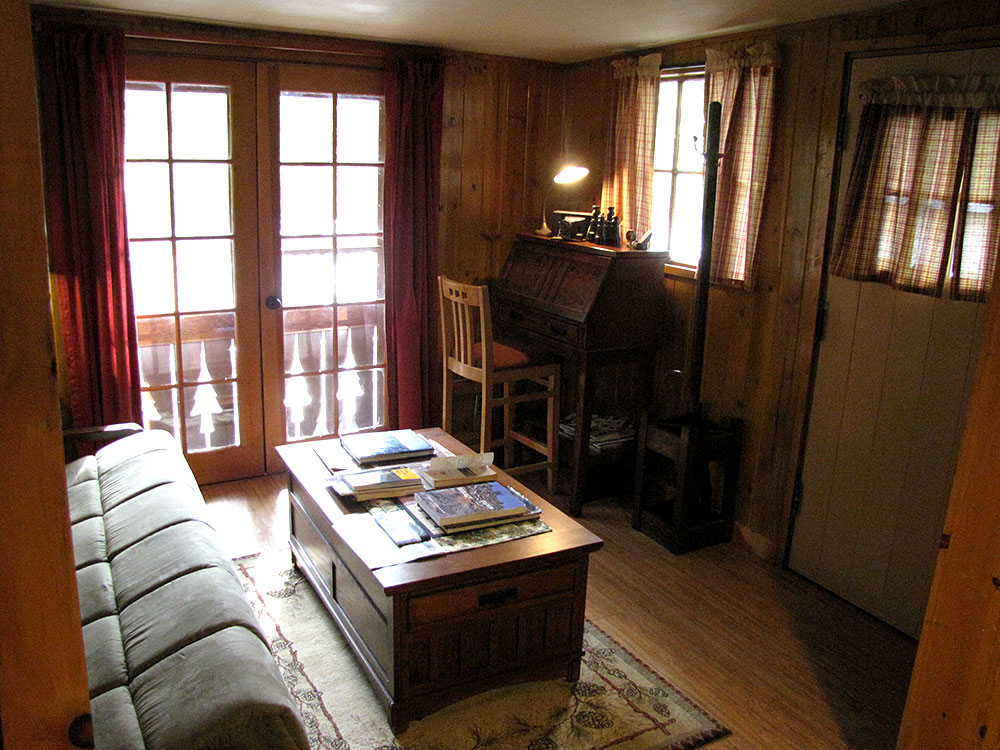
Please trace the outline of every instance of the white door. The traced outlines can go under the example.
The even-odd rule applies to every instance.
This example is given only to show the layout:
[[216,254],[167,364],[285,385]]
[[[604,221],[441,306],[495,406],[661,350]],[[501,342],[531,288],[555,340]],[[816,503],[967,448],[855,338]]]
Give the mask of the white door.
[[826,301],[828,306],[826,336],[821,343],[802,476],[801,508],[795,520],[789,567],[912,636],[918,635],[933,573],[986,306],[896,291],[882,285],[830,277]]
[[[795,519],[789,558],[789,567],[907,633],[918,636],[929,590],[950,490],[986,305],[943,298],[939,299],[831,276],[828,281],[826,331],[819,350],[801,481],[801,507]],[[845,142],[854,143],[862,107],[856,86],[868,80],[906,74],[989,72],[1000,70],[1000,54],[993,50],[974,49],[950,52],[854,59],[845,122]],[[854,150],[845,149],[840,168],[841,206]]]

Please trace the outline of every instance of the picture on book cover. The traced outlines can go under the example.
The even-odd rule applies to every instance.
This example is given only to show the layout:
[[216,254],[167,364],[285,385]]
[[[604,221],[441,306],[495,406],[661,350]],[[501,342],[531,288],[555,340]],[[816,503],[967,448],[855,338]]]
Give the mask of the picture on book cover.
[[520,516],[526,512],[526,506],[523,498],[498,482],[488,482],[419,492],[415,494],[416,503],[440,526],[446,528],[456,524],[468,524],[474,522]]
[[341,447],[362,467],[382,463],[404,462],[411,459],[428,458],[434,455],[434,447],[424,438],[410,429],[344,435],[340,439]]

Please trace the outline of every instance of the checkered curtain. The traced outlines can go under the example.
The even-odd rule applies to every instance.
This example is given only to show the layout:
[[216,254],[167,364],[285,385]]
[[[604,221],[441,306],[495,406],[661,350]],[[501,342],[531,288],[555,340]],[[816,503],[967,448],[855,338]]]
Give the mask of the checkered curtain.
[[614,61],[613,118],[612,137],[606,159],[605,180],[602,193],[602,207],[614,206],[621,222],[623,236],[627,230],[635,230],[637,237],[641,237],[651,226],[653,160],[661,55],[657,53],[640,57]]
[[721,102],[720,160],[717,185],[715,222],[711,268],[711,282],[740,286],[751,285],[772,145],[775,73],[779,63],[778,49],[772,42],[760,42],[755,44],[708,49],[706,53],[706,109],[709,102]]
[[851,279],[880,282],[901,290],[941,297],[951,268],[951,297],[958,299],[985,301],[995,266],[1000,226],[996,208],[1000,197],[1000,165],[997,142],[1000,135],[1000,88],[986,76],[909,76],[869,82],[863,87],[864,105],[839,236],[831,258],[831,273]]

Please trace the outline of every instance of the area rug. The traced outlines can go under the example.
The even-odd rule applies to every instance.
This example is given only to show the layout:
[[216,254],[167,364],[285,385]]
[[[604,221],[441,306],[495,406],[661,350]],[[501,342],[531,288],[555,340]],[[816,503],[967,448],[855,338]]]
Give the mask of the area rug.
[[493,690],[458,702],[410,725],[405,732],[395,737],[388,727],[386,714],[336,626],[305,579],[292,568],[288,550],[235,560],[236,567],[280,669],[305,721],[312,750],[497,750],[520,748],[527,750],[575,750],[607,748],[618,750],[691,750],[728,734],[728,730],[592,623],[585,623],[585,649],[579,682],[571,683],[561,679],[528,683]]

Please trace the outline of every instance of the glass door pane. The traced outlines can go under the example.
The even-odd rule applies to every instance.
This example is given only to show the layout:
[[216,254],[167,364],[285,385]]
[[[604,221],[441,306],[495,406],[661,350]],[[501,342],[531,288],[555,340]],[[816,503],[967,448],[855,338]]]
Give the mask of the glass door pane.
[[291,90],[279,94],[279,158],[281,286],[283,310],[285,440],[290,441],[322,437],[382,427],[385,423],[385,328],[383,251],[382,247],[383,105],[381,97]]
[[246,279],[256,265],[255,226],[237,216],[238,192],[255,191],[254,153],[233,139],[240,97],[252,108],[254,102],[227,79],[226,66],[213,63],[209,74],[185,75],[184,65],[164,67],[143,57],[130,58],[125,103],[125,193],[134,306],[139,340],[143,426],[167,430],[180,441],[200,482],[213,481],[263,472],[262,437],[240,429],[244,423],[260,425],[259,324],[255,315],[256,293],[248,300]]

